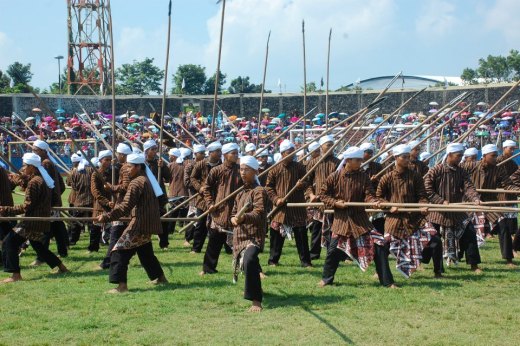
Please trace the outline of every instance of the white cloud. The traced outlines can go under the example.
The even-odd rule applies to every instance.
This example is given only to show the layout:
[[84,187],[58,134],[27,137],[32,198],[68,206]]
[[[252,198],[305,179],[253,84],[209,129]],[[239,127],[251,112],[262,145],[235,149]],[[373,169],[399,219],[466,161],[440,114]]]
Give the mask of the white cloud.
[[503,34],[506,40],[511,47],[517,47],[520,39],[520,21],[518,21],[518,14],[520,11],[520,2],[516,0],[497,0],[493,6],[487,10],[487,14],[485,22],[487,28],[497,30]]
[[420,13],[415,22],[416,30],[420,35],[429,38],[443,36],[450,33],[455,27],[457,23],[456,8],[454,4],[450,2],[441,0],[429,0],[424,2]]
[[[394,0],[368,0],[363,2],[355,0],[300,0],[296,1],[282,0],[236,0],[227,2],[226,7],[221,69],[228,74],[228,80],[239,75],[248,75],[252,77],[252,82],[261,82],[266,41],[269,30],[272,30],[266,87],[277,90],[278,77],[283,81],[292,80],[292,85],[287,84],[288,90],[296,91],[303,82],[302,71],[303,67],[301,21],[305,19],[308,80],[318,82],[325,73],[328,32],[333,27],[333,35],[331,60],[339,63],[343,60],[339,57],[350,57],[377,52],[378,47],[390,34],[395,7]],[[210,73],[216,69],[221,15],[219,10],[207,23],[210,40],[205,48],[204,63]]]

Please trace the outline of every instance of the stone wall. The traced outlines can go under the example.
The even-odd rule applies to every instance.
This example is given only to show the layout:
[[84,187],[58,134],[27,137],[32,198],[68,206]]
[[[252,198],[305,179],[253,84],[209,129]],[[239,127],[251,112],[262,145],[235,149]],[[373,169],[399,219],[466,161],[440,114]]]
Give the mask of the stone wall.
[[[505,85],[489,87],[482,86],[438,88],[429,89],[420,95],[405,108],[404,112],[419,111],[428,111],[428,102],[435,101],[442,105],[463,91],[471,91],[472,95],[466,101],[475,104],[481,101],[492,103],[499,99],[512,85]],[[85,109],[90,112],[100,111],[111,114],[111,97],[52,95],[41,95],[42,100],[53,110],[62,107],[67,113],[82,112],[81,108],[75,99],[79,100]],[[351,92],[332,92],[329,97],[329,111],[352,113],[369,104],[377,95],[379,91],[362,91],[361,93]],[[259,113],[260,94],[246,94],[244,95],[220,95],[218,105],[229,115],[234,114],[248,117]],[[34,107],[45,108],[30,94],[9,94],[0,96],[0,116],[9,116],[13,110],[23,117],[28,116]],[[135,111],[139,114],[149,114],[153,109],[161,111],[161,96],[117,96],[116,101],[116,113],[121,114],[129,110]],[[302,114],[303,108],[303,94],[281,94],[265,94],[263,108],[269,108],[273,114],[295,111]],[[175,114],[181,111],[183,107],[192,104],[199,108],[205,115],[211,114],[213,105],[213,96],[180,96],[176,95],[167,97],[166,104],[167,113]],[[387,93],[388,99],[379,105],[382,113],[391,113],[416,92],[416,90],[392,90]],[[314,93],[307,95],[307,110],[317,107],[313,113],[325,112],[325,94]],[[520,92],[517,88],[506,100],[520,99]]]

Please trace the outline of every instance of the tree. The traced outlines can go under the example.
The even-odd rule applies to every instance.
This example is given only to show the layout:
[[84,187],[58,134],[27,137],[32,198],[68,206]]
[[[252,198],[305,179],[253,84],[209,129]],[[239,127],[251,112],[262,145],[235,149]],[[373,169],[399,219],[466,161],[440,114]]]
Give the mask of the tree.
[[469,68],[465,68],[460,76],[464,84],[469,84],[471,85],[478,84],[477,77],[478,79],[478,73],[476,70]]
[[0,93],[7,93],[7,89],[9,89],[11,80],[10,79],[4,72],[0,70]]
[[516,81],[520,78],[520,55],[519,51],[515,50],[511,50],[507,58],[507,63],[509,66],[511,70],[512,74],[512,79]]
[[153,64],[154,58],[146,58],[142,61],[136,61],[134,60],[132,64],[124,64],[116,70],[117,90],[117,94],[132,95],[148,95],[152,93],[160,94],[163,91],[160,83],[164,76],[164,71]]
[[31,81],[33,74],[30,70],[31,68],[31,64],[24,65],[19,62],[14,62],[13,64],[9,65],[6,71],[11,78],[14,86],[19,84],[23,85],[27,85]]
[[[200,65],[188,64],[180,65],[177,70],[173,77],[175,85],[173,89],[172,88],[172,93],[192,95],[198,95],[203,94],[206,80],[205,68]],[[182,87],[183,79],[185,84],[183,89]]]
[[[257,85],[250,83],[250,78],[247,76],[244,77],[240,76],[231,81],[228,89],[229,93],[233,94],[244,93],[261,93],[262,89],[262,84]],[[264,93],[271,93],[271,91],[264,89]]]
[[[207,79],[204,85],[204,89],[203,94],[214,94],[215,88],[215,84],[216,72],[214,75]],[[219,71],[219,78],[218,93],[221,94],[222,92],[222,87],[225,83],[226,79],[226,75]]]
[[[307,92],[316,92],[318,89],[316,83],[317,82],[310,82],[308,83],[307,84]],[[304,86],[300,87],[301,92],[302,92],[304,91],[303,87]]]

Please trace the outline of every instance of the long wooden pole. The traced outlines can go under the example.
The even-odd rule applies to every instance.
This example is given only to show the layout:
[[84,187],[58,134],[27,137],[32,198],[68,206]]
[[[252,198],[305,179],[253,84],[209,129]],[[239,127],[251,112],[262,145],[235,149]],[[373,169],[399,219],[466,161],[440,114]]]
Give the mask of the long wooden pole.
[[329,115],[329,90],[330,68],[330,60],[331,42],[332,28],[330,28],[328,42],[327,58],[326,77],[326,90],[325,111],[325,121],[326,129],[328,129]]
[[[256,146],[258,147],[259,143],[260,133],[260,128],[261,118],[263,106],[264,94],[266,77],[267,67],[269,52],[269,45],[271,33],[271,31],[269,31],[269,32],[266,45],[266,51],[264,64],[263,75],[263,80],[261,85],[261,89],[260,102],[257,123],[258,128],[257,129],[257,133]],[[304,114],[306,114],[305,111]]]
[[[111,147],[115,149],[115,128],[116,106],[116,101],[115,70],[114,42],[113,35],[113,25],[110,7],[110,1],[108,1],[108,17],[110,36],[111,67],[110,71],[111,75],[111,89],[112,123],[112,143]],[[116,184],[116,156],[115,150],[112,150],[112,163],[111,161],[112,169],[112,174],[111,178],[112,182],[112,186]],[[114,202],[116,197],[113,197]]]
[[[303,114],[307,114],[307,88],[306,67],[306,59],[305,38],[305,23],[303,19],[302,21],[302,31],[303,53],[303,80],[304,84],[303,91]],[[304,119],[303,130],[303,143],[306,143],[306,122]]]
[[[426,208],[431,209],[446,208],[450,208],[456,210],[465,210],[469,206],[473,209],[480,211],[510,212],[516,211],[520,211],[520,208],[491,207],[475,205],[465,204],[467,205],[459,204],[453,204],[451,203],[447,205],[442,204],[420,203],[401,203],[384,202],[380,203],[381,207],[416,208]],[[318,202],[313,203],[286,203],[287,207],[325,207],[324,203]],[[359,202],[347,202],[346,205],[350,207],[373,207],[375,203]]]
[[220,77],[220,70],[221,58],[222,46],[224,27],[225,12],[226,0],[222,0],[222,4],[221,23],[220,28],[219,47],[217,65],[215,80],[213,106],[211,124],[211,137],[215,139],[215,123],[217,115],[216,113],[218,93]]
[[[169,132],[163,129],[163,133],[164,133],[177,142],[183,146],[191,150],[192,150],[192,147],[191,147],[183,142],[184,141],[179,140],[179,139]],[[148,121],[154,125],[158,127],[161,126],[155,122],[151,119]]]
[[[168,10],[168,26],[167,37],[166,56],[164,74],[163,90],[161,112],[161,118],[160,133],[158,147],[159,156],[159,160],[162,160],[163,141],[164,127],[164,119],[166,104],[167,85],[168,73],[169,60],[170,48],[171,26],[171,15],[172,1],[170,0]],[[158,169],[158,175],[157,180],[161,183],[161,177],[162,169],[160,166]]]

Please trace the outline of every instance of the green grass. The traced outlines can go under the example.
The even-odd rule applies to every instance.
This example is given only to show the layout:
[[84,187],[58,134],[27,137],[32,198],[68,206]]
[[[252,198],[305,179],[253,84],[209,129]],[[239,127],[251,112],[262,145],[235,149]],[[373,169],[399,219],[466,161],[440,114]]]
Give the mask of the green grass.
[[242,298],[243,276],[236,285],[232,285],[231,256],[223,253],[220,259],[219,274],[199,277],[203,255],[190,255],[188,249],[182,247],[182,236],[175,234],[169,251],[157,251],[157,255],[170,282],[167,286],[153,287],[135,256],[128,271],[130,294],[115,296],[104,293],[114,286],[108,283],[107,273],[93,270],[104,254],[85,255],[88,235],[84,234],[64,262],[73,272],[65,276],[55,276],[44,266],[33,269],[27,266],[35,257],[31,248],[21,258],[23,282],[0,286],[0,344],[154,344],[369,344],[465,344],[482,345],[514,343],[520,336],[516,320],[520,312],[520,297],[517,293],[520,271],[507,269],[500,258],[497,240],[490,240],[481,251],[485,275],[475,276],[463,265],[448,269],[444,280],[433,280],[430,266],[426,266],[427,271],[415,273],[411,280],[404,280],[394,269],[394,276],[402,290],[382,289],[373,277],[374,266],[365,274],[352,265],[341,265],[337,273],[335,285],[321,289],[315,286],[320,279],[323,259],[316,261],[313,269],[300,269],[293,240],[286,242],[280,267],[266,267],[267,253],[261,254],[261,262],[268,276],[262,283],[264,291],[264,311],[258,314],[246,313],[250,303]]

